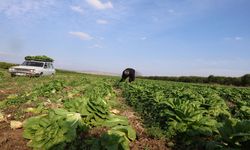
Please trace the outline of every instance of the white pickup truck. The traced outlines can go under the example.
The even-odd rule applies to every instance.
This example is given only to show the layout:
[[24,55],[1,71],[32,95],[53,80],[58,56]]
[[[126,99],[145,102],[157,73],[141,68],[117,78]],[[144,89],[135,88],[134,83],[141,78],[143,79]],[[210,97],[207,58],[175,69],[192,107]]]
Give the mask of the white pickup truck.
[[54,75],[55,73],[55,69],[52,62],[35,61],[31,60],[27,60],[22,63],[22,64],[18,66],[14,66],[10,68],[9,67],[9,71],[12,77],[17,76],[36,76],[36,77],[48,75]]

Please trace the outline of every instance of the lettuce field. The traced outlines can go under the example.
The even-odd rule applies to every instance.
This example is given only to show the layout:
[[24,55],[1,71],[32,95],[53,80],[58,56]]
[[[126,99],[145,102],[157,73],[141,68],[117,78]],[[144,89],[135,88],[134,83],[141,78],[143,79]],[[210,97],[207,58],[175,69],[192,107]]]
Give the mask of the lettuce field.
[[[119,83],[119,77],[89,75],[85,74],[63,71],[58,71],[56,75],[52,77],[43,77],[37,78],[19,77],[11,78],[6,70],[0,68],[0,149],[70,149],[74,150],[79,149],[104,150],[153,149],[206,149],[210,150],[217,149],[248,149],[250,146],[250,88],[244,87],[222,86],[216,85],[183,83],[160,81],[155,81],[144,79],[138,79],[134,82],[130,83]],[[13,121],[21,122],[21,127],[11,127]]]

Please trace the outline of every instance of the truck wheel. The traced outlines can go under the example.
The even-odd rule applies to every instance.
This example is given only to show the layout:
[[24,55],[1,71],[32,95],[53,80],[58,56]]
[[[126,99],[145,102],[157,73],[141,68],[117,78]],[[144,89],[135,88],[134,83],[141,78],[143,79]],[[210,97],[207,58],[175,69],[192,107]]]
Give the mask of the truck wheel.
[[43,75],[43,72],[42,72],[37,76],[40,77]]
[[15,74],[11,74],[11,77],[16,77],[16,75]]

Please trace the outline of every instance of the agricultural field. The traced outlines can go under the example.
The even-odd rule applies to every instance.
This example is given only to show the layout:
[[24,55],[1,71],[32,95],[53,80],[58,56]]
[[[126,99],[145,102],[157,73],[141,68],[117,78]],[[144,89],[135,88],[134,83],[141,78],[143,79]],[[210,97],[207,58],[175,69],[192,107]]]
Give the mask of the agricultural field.
[[166,137],[173,144],[176,149],[248,149],[250,146],[250,88],[238,88],[234,87],[218,86],[195,84],[190,84],[144,80],[145,81],[139,81],[133,84],[126,84],[122,85],[123,92],[128,104],[134,107],[136,111],[141,114],[152,133],[157,137]]
[[55,76],[49,77],[30,78],[26,77],[16,77],[12,78],[5,69],[0,69],[0,149],[63,149],[124,150],[133,149],[154,150],[163,149],[246,149],[250,147],[250,88],[233,87],[214,85],[182,83],[161,81],[155,81],[144,79],[139,79],[131,83],[119,83],[119,77],[89,75],[85,74],[63,71],[58,71]]

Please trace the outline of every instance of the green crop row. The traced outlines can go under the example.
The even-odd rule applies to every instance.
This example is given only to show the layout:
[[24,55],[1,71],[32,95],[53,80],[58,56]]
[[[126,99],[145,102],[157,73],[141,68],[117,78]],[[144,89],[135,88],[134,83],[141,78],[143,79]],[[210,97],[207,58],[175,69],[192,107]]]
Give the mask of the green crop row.
[[209,86],[194,84],[185,84],[169,82],[159,82],[147,80],[139,80],[131,84],[125,83],[120,85],[123,90],[123,93],[129,105],[133,106],[144,118],[148,126],[156,127],[161,129],[166,138],[174,141],[177,146],[182,145],[190,149],[215,149],[228,148],[243,149],[249,147],[250,139],[250,88],[233,88],[218,86]]

